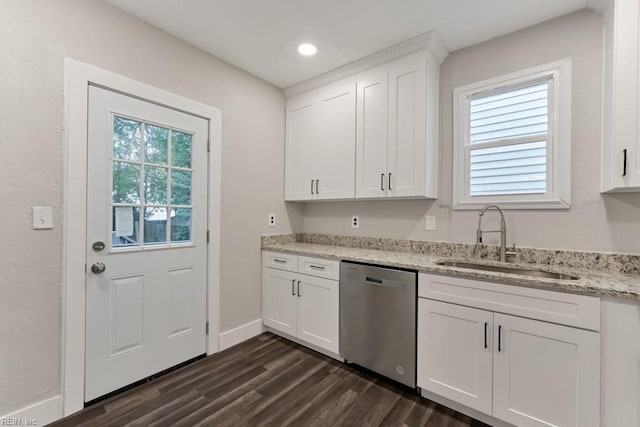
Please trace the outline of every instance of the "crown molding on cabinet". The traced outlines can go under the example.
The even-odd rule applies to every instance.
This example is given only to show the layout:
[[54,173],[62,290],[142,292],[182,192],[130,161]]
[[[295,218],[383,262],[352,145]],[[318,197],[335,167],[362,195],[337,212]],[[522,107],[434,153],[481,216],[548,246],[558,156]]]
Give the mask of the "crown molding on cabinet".
[[371,55],[310,79],[284,89],[284,95],[288,98],[317,88],[373,67],[424,49],[428,49],[439,64],[448,56],[449,52],[435,31],[428,32],[377,52]]

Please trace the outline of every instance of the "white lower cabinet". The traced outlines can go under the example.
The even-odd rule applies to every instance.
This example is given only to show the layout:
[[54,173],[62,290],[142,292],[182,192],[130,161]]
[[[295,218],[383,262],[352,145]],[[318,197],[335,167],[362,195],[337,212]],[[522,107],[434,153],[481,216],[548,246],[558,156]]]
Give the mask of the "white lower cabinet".
[[[424,276],[418,303],[418,349],[417,384],[422,389],[468,408],[517,426],[595,427],[600,425],[600,336],[598,332],[483,309],[481,302],[479,308],[424,298],[425,294],[453,298],[446,285],[471,288],[471,282],[452,278],[441,279],[436,276]],[[465,302],[483,301],[493,304],[490,300],[483,298],[482,282],[473,281],[476,293]],[[576,296],[575,311],[594,303],[581,296]],[[547,298],[549,308],[556,303],[548,296],[554,292],[540,291],[540,299]],[[518,288],[501,285],[518,301]],[[533,298],[538,290],[526,289],[527,297]],[[504,306],[507,311],[513,311],[514,307],[505,302]],[[540,312],[543,318],[550,313]]]
[[[269,262],[274,253],[263,252],[263,266],[262,281],[263,295],[262,299],[263,323],[276,332],[281,332],[290,336],[337,355],[339,351],[339,298],[338,277],[333,275],[338,273],[338,262],[318,259],[314,264],[314,258],[300,257],[299,268],[303,269],[315,267],[320,277],[280,269]],[[322,277],[330,274],[331,278]]]
[[[492,409],[492,355],[490,337],[493,313],[486,311],[420,298],[418,302],[418,337],[417,380],[418,386],[482,412],[490,414]],[[485,327],[487,336],[485,341]]]
[[519,426],[599,426],[600,391],[599,386],[599,333],[496,313],[494,317],[493,388],[493,416]]

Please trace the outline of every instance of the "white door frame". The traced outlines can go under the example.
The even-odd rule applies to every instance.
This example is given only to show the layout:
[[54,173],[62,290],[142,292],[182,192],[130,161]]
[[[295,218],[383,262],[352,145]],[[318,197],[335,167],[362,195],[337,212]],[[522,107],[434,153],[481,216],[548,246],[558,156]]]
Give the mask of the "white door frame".
[[88,134],[87,130],[88,106],[88,89],[90,84],[107,88],[131,96],[208,119],[210,146],[208,176],[208,227],[211,235],[207,258],[207,320],[209,324],[209,333],[207,337],[207,355],[218,351],[220,300],[220,231],[221,209],[221,111],[212,107],[130,79],[65,56],[64,158],[63,223],[63,240],[62,357],[61,370],[64,417],[84,408],[86,275],[87,154]]

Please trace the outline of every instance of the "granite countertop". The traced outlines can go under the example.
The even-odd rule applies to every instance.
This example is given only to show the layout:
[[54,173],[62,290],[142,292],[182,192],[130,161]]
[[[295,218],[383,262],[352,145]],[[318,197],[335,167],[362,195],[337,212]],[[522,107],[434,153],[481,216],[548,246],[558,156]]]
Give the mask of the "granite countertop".
[[[294,242],[268,242],[261,245],[264,250],[325,258],[329,259],[354,261],[417,270],[421,272],[492,281],[514,285],[585,294],[597,296],[607,296],[640,300],[640,275],[634,275],[548,265],[511,263],[507,264],[494,261],[443,257],[424,254],[390,250],[368,249],[331,245]],[[576,280],[567,280],[533,277],[517,274],[467,269],[439,265],[435,263],[445,259],[493,265],[554,272],[580,277]]]

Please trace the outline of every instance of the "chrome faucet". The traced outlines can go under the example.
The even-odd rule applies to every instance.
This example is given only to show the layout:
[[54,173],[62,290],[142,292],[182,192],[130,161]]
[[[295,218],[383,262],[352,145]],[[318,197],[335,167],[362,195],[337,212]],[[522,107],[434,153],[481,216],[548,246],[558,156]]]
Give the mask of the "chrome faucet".
[[[501,237],[500,254],[500,262],[506,262],[506,225],[504,215],[502,209],[496,205],[491,205],[491,204],[484,207],[479,214],[478,227],[476,234],[476,244],[482,244],[482,237],[483,233],[500,233]],[[499,212],[501,219],[500,230],[489,230],[483,231],[481,225],[483,216],[485,212],[490,209],[495,209]]]

